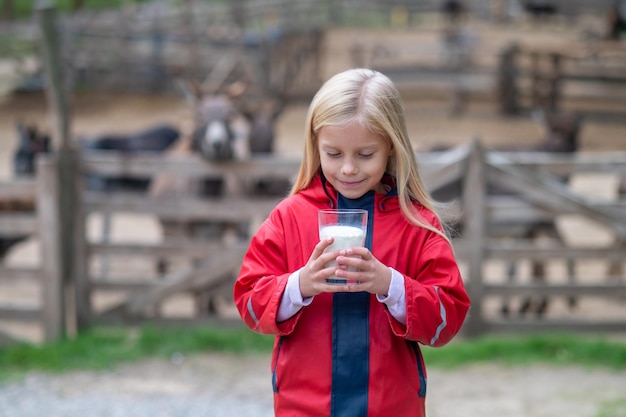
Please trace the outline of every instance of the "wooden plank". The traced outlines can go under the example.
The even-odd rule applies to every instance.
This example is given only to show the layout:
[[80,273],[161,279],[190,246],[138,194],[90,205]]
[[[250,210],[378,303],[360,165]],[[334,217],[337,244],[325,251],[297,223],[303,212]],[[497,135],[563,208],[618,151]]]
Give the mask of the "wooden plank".
[[35,196],[35,179],[24,179],[18,178],[13,180],[7,181],[6,180],[0,181],[0,200],[6,200],[34,201]]
[[[487,201],[487,206],[490,221],[495,224],[502,223],[531,223],[543,220],[553,219],[561,215],[572,214],[576,214],[579,212],[569,207],[564,207],[556,213],[551,212],[550,210],[535,206],[530,202],[524,199],[523,195],[517,196],[490,196]],[[611,213],[617,216],[621,213],[626,213],[626,201],[614,202],[608,202],[600,200],[593,200],[589,199],[586,203],[591,208]]]
[[224,249],[224,243],[220,242],[200,242],[187,241],[183,242],[156,244],[103,243],[91,243],[87,250],[90,255],[123,256],[137,256],[157,258],[169,256],[173,256],[189,258],[204,257],[216,251]]
[[0,281],[8,281],[12,280],[17,281],[17,280],[22,281],[36,281],[41,282],[41,269],[38,267],[12,267],[0,265]]
[[0,236],[11,236],[30,235],[35,233],[38,231],[36,217],[34,213],[0,213]]
[[533,170],[541,170],[561,175],[575,173],[593,172],[594,173],[609,173],[622,175],[626,175],[626,152],[597,152],[557,153],[535,152],[497,152],[492,150],[487,152],[486,161],[491,165],[499,167],[506,167],[510,166],[527,168]]
[[[556,178],[548,174],[500,164],[495,165],[489,164],[488,179],[506,188],[518,191],[535,204],[548,210],[558,212],[565,210],[597,221],[609,227],[621,238],[626,238],[626,213],[614,213],[603,208],[593,207],[589,204],[594,200],[573,194]],[[505,159],[501,154],[499,158]]]
[[225,275],[238,269],[244,256],[245,248],[240,248],[239,250],[231,249],[228,253],[221,256],[213,256],[196,269],[183,271],[182,273],[176,273],[162,280],[158,289],[146,293],[142,293],[133,300],[129,300],[127,309],[130,315],[135,315],[140,314],[146,307],[162,301],[168,296],[177,292],[183,291],[212,284],[223,278]]
[[202,177],[221,177],[224,172],[233,172],[242,178],[266,177],[271,178],[289,178],[297,173],[300,163],[299,159],[276,156],[256,156],[250,160],[242,161],[209,162],[198,155],[169,155],[164,157],[162,153],[152,152],[143,152],[131,155],[122,155],[112,151],[90,152],[82,155],[82,171],[107,176],[153,176],[159,174],[174,174],[183,176]]
[[530,259],[535,260],[566,260],[607,259],[605,258],[626,259],[626,249],[622,247],[568,247],[556,245],[552,245],[548,246],[544,245],[539,246],[535,243],[531,241],[518,241],[516,242],[502,242],[487,244],[485,249],[486,253],[486,257],[495,259],[510,260]]
[[[549,296],[600,296],[610,298],[621,298],[626,296],[626,283],[608,284],[547,284],[525,283],[523,284],[485,284],[484,289],[485,295],[534,295],[538,296],[542,295]],[[606,277],[598,277],[594,280],[599,281],[607,280]]]
[[429,190],[432,191],[458,180],[466,173],[467,169],[466,161],[470,150],[469,145],[462,145],[453,148],[446,152],[417,155],[424,181]]
[[47,342],[57,340],[65,335],[65,320],[66,316],[64,286],[64,278],[61,272],[61,255],[59,247],[59,206],[56,198],[59,185],[58,181],[57,164],[55,158],[38,158],[37,163],[37,202],[39,227],[42,232],[40,237],[41,247],[42,296],[44,337]]
[[472,302],[472,310],[477,313],[470,315],[465,326],[470,335],[477,335],[483,333],[482,299],[483,295],[483,270],[484,250],[486,235],[486,192],[484,150],[478,140],[474,140],[468,160],[468,171],[464,182],[463,205],[466,217],[464,234],[473,244],[468,247],[467,258],[469,263],[467,289]]
[[263,215],[267,215],[281,199],[274,197],[260,197],[256,198],[236,197],[231,196],[213,199],[203,199],[193,198],[174,200],[176,199],[163,199],[146,197],[139,195],[116,193],[111,194],[94,192],[85,192],[83,198],[86,212],[96,212],[105,211],[134,212],[150,214],[170,220],[203,220],[241,222]]
[[136,277],[129,279],[102,277],[92,277],[90,281],[90,286],[93,291],[108,291],[117,292],[121,291],[132,292],[140,291],[143,292],[156,290],[163,284],[159,282],[157,277],[146,278]]
[[42,310],[36,307],[16,306],[0,306],[0,319],[7,320],[15,321],[32,322],[40,322],[42,314]]

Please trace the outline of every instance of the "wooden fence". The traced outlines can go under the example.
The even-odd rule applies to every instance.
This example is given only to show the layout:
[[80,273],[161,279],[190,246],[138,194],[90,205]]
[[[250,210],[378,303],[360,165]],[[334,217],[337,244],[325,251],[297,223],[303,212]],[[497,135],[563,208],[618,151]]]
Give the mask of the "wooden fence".
[[[10,283],[20,280],[34,283],[39,286],[38,298],[27,305],[17,303],[5,292],[2,297],[4,301],[0,306],[0,320],[6,320],[11,322],[40,324],[44,341],[53,341],[64,335],[66,330],[66,304],[65,283],[61,274],[60,261],[60,242],[58,192],[58,177],[57,166],[54,160],[41,160],[38,166],[39,174],[36,180],[7,181],[0,183],[0,200],[4,202],[16,202],[17,207],[34,204],[34,208],[15,210],[9,209],[0,212],[0,237],[7,239],[23,236],[35,236],[39,242],[39,263],[34,266],[20,266],[12,267],[0,264],[0,284],[6,289]],[[0,330],[0,345],[14,339]]]
[[586,41],[567,44],[558,49],[554,47],[538,45],[511,44],[502,51],[497,76],[498,96],[501,112],[505,114],[516,114],[529,108],[546,108],[552,111],[577,110],[599,118],[624,118],[626,114],[626,54],[623,46],[619,42],[601,41]]
[[[463,235],[453,241],[473,303],[465,328],[467,334],[476,335],[492,332],[527,330],[626,331],[626,319],[566,317],[503,317],[488,310],[486,300],[533,295],[556,297],[599,297],[605,301],[626,297],[626,279],[623,269],[626,250],[626,205],[625,200],[603,201],[575,194],[559,181],[557,176],[596,172],[626,175],[626,155],[622,153],[563,155],[532,153],[505,154],[487,151],[477,142],[442,153],[418,153],[428,188],[435,189],[460,178],[464,183],[464,197],[459,201],[464,227]],[[0,269],[1,279],[37,279],[42,285],[43,295],[36,310],[13,306],[0,306],[0,319],[42,320],[47,341],[65,334],[65,323],[75,323],[79,328],[100,323],[174,322],[179,323],[221,319],[219,314],[208,315],[193,302],[230,292],[247,244],[247,237],[228,239],[157,239],[150,242],[122,241],[107,238],[105,233],[94,238],[89,225],[93,216],[121,216],[131,214],[173,220],[247,222],[251,233],[279,200],[248,195],[243,187],[216,198],[189,197],[160,200],[144,194],[106,193],[80,190],[73,208],[76,219],[73,241],[59,242],[57,189],[56,158],[41,159],[38,180],[19,190],[30,190],[37,199],[37,212],[19,218],[4,213],[0,219],[0,230],[36,233],[42,243],[42,258],[39,268],[26,271]],[[165,173],[194,177],[224,178],[228,184],[243,184],[258,178],[292,178],[300,161],[273,157],[240,162],[212,164],[195,157],[164,158],[156,155],[118,156],[105,153],[81,157],[79,181],[87,174],[111,176],[152,176]],[[605,226],[614,233],[616,244],[601,246],[569,246],[553,241],[547,246],[528,239],[500,240],[517,228],[563,215],[577,215]],[[558,282],[509,281],[504,277],[487,280],[486,266],[492,261],[584,261],[589,258],[609,263],[614,259],[623,270],[614,269],[611,276],[591,276],[581,271]],[[150,266],[160,258],[179,259],[176,267],[161,275],[152,267],[117,276],[102,266],[104,261],[118,259],[122,269],[141,259]],[[183,315],[161,307],[177,297],[185,297],[193,301]],[[487,186],[493,184],[518,192],[517,197],[499,198],[487,193]],[[18,190],[16,184],[0,188],[4,194]],[[73,264],[62,269],[63,259],[71,259]],[[62,258],[63,250],[74,254],[69,258]],[[69,271],[70,276],[62,277],[61,270]]]

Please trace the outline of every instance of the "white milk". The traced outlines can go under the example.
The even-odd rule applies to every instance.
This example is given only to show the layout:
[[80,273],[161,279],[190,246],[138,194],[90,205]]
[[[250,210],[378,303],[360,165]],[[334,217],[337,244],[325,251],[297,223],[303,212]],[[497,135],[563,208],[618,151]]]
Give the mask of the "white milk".
[[330,237],[334,237],[334,243],[326,250],[329,251],[352,248],[353,247],[360,247],[364,245],[365,237],[365,233],[363,229],[353,226],[333,225],[331,226],[326,226],[321,228],[319,232],[320,236],[320,240]]
[[[334,238],[333,244],[326,249],[325,252],[364,246],[365,240],[365,231],[358,227],[338,225],[333,225],[320,228],[320,240],[330,237]],[[332,276],[326,281],[329,283],[344,284],[353,282],[345,279]],[[337,265],[334,261],[326,266]],[[354,270],[352,267],[350,270]]]

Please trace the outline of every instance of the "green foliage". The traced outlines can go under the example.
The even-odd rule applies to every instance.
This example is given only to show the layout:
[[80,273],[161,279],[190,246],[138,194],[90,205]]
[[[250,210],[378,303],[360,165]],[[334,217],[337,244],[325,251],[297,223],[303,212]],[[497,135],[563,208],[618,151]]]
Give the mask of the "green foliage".
[[[31,17],[36,7],[39,3],[43,6],[49,5],[53,6],[61,13],[70,13],[74,11],[76,6],[79,2],[76,0],[45,0],[40,2],[33,0],[13,0],[14,14],[19,19]],[[124,5],[136,3],[143,3],[151,0],[84,0],[81,10],[98,11],[118,8]],[[203,0],[207,2],[219,4],[227,2],[227,0]],[[169,0],[175,4],[182,3],[183,0]]]
[[[61,13],[68,13],[73,11],[78,1],[74,0],[47,0],[39,2],[32,0],[13,0],[14,10],[15,16],[19,19],[23,19],[32,16],[34,11],[38,4],[42,6],[53,6]],[[149,0],[84,0],[82,9],[94,11],[112,9],[119,7],[125,4],[140,3]]]

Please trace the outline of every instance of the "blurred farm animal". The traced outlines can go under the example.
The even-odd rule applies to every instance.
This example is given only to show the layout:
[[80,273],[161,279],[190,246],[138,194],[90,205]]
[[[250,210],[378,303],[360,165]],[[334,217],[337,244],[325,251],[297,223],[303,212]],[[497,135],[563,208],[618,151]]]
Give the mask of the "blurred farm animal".
[[[115,151],[127,155],[145,151],[162,152],[174,143],[180,135],[178,129],[169,125],[163,124],[130,134],[120,134],[78,139],[78,145],[83,153],[98,151]],[[38,154],[52,152],[49,135],[35,127],[18,124],[19,141],[13,155],[13,170],[16,177],[27,176],[33,176],[36,172],[35,160]],[[147,191],[150,178],[128,178],[124,177],[112,178],[107,178],[95,175],[88,175],[85,180],[86,188],[99,191]],[[7,251],[9,247],[28,237],[20,236],[0,240],[0,255]],[[110,223],[110,218],[106,216],[104,224],[104,237],[108,238]],[[34,201],[27,209],[34,210]]]
[[443,15],[450,23],[455,24],[458,22],[466,10],[463,2],[459,0],[444,0],[441,6],[441,12]]
[[[77,139],[77,144],[80,150],[84,153],[99,151],[115,151],[127,156],[141,152],[163,152],[179,139],[180,133],[176,127],[166,124],[162,124],[133,133],[108,135]],[[35,127],[19,124],[17,128],[19,138],[18,145],[13,154],[13,171],[16,176],[31,176],[35,174],[35,161],[38,154],[51,152],[52,150],[49,136]],[[148,189],[149,178],[106,178],[95,176],[88,176],[86,183],[87,188],[100,191],[124,190],[129,191],[144,191]]]
[[[246,81],[235,81],[227,86],[216,89],[203,88],[203,85],[185,80],[178,80],[193,114],[193,125],[167,153],[169,155],[189,155],[198,154],[210,163],[219,163],[234,160],[246,160],[253,156],[272,153],[274,149],[276,121],[285,107],[285,101],[280,97],[271,98],[246,96],[245,92],[249,85]],[[229,187],[243,187],[247,195],[259,195],[282,196],[287,194],[290,184],[288,180],[262,179],[254,179],[245,183],[226,181],[222,176],[214,178],[195,178],[183,177],[168,173],[164,173],[155,177],[149,191],[150,196],[157,198],[206,197],[218,197],[224,194]],[[202,241],[227,239],[231,238],[244,239],[248,237],[249,223],[231,223],[218,220],[200,221],[160,218],[164,239],[184,239],[191,238]],[[200,295],[198,305],[201,312],[216,312],[211,297]],[[168,271],[168,261],[162,258],[157,265],[160,275]]]
[[[563,113],[559,114],[547,114],[542,111],[535,111],[533,116],[545,129],[544,138],[540,143],[534,146],[511,148],[501,148],[493,150],[509,152],[539,152],[574,153],[579,150],[579,135],[583,120],[580,115]],[[527,239],[534,239],[546,235],[562,242],[562,238],[559,233],[555,221],[551,219],[515,225],[517,231],[521,227],[522,232],[517,232],[511,237]],[[459,180],[433,191],[432,196],[436,201],[447,202],[460,198],[463,193],[463,183]],[[540,317],[546,312],[549,300],[545,297],[528,297],[523,300],[518,312],[522,314],[534,314]],[[544,264],[538,261],[533,261],[531,274],[534,279],[545,282]],[[491,196],[515,195],[511,191],[488,185],[487,194]],[[463,235],[463,224],[461,219],[457,224],[452,225],[452,234],[458,236]],[[507,277],[510,281],[515,278],[516,268],[515,263],[510,263]],[[501,307],[502,314],[506,316],[511,313],[511,308],[506,298]],[[443,151],[445,148],[433,148],[433,151]],[[569,299],[570,307],[574,305],[575,300]],[[571,277],[573,265],[568,265]],[[560,178],[564,183],[568,178]]]
[[[178,140],[180,133],[179,129],[169,124],[162,124],[133,133],[106,135],[89,138],[80,138],[78,144],[84,154],[96,151],[111,151],[118,152],[123,155],[131,155],[140,152],[163,152]],[[93,190],[104,191],[147,191],[151,179],[132,177],[106,178],[90,174],[86,179],[86,187]]]
[[[37,154],[49,152],[50,148],[50,138],[46,135],[38,131],[36,127],[19,122],[16,124],[17,136],[17,144],[13,154],[13,173],[14,177],[19,178],[29,177],[34,173]],[[35,207],[35,202],[31,200],[13,199],[4,199],[0,201],[0,212],[32,212]],[[0,261],[2,261],[12,248],[29,237],[26,235],[8,235],[0,237]]]
[[18,143],[13,155],[13,174],[17,177],[32,176],[35,172],[36,155],[50,152],[51,148],[50,137],[46,134],[38,130],[36,126],[26,124],[19,122],[16,127],[18,134]]
[[607,28],[606,35],[607,40],[615,41],[619,41],[626,33],[626,4],[621,6],[617,2],[611,6],[608,12],[607,17],[606,24]]
[[528,0],[523,3],[523,7],[526,13],[530,15],[533,19],[538,21],[547,19],[557,15],[558,13],[558,8],[553,2],[537,0]]

